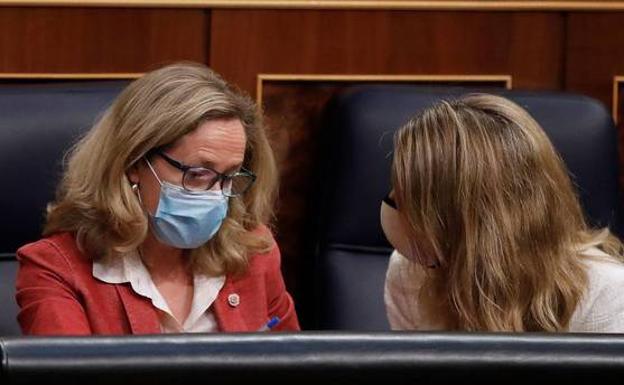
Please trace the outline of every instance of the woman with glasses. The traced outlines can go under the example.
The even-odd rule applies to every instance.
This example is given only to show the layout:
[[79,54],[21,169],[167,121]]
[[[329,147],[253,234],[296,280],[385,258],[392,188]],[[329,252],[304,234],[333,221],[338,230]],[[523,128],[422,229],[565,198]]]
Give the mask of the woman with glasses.
[[621,261],[622,244],[606,230],[594,230],[587,225],[566,168],[539,124],[523,109],[507,99],[492,95],[476,94],[432,106],[411,120],[396,133],[391,192],[381,205],[381,221],[385,234],[396,250],[391,257],[386,279],[385,299],[389,321],[394,329],[423,330],[588,332],[624,332],[624,265]]
[[276,330],[299,330],[292,299],[286,291],[280,269],[279,250],[267,226],[272,214],[272,200],[276,186],[276,169],[272,153],[254,103],[249,98],[238,93],[207,67],[194,64],[176,64],[148,73],[128,86],[81,141],[70,152],[56,200],[49,205],[43,239],[20,248],[17,253],[20,264],[17,282],[18,320],[25,334],[53,335],[116,334],[252,331],[266,329],[267,323]]

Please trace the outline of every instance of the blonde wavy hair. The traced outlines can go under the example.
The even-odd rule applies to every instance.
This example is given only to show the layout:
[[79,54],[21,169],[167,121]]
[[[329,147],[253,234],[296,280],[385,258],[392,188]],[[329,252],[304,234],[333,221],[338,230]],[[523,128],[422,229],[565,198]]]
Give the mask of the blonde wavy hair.
[[576,308],[588,285],[588,279],[580,251],[595,245],[613,256],[621,256],[621,243],[606,230],[592,231],[586,223],[571,180],[561,159],[538,123],[521,107],[502,97],[483,94],[472,94],[453,101],[443,101],[426,110],[410,121],[396,133],[392,181],[401,218],[417,250],[432,254],[439,263],[438,269],[427,269],[418,298],[429,316],[451,330],[490,331],[565,331]]
[[69,151],[63,178],[58,188],[55,202],[49,204],[44,235],[62,232],[74,232],[80,248],[93,258],[117,256],[136,249],[144,240],[148,231],[148,219],[127,178],[127,171],[152,149],[171,144],[207,120],[222,118],[237,118],[243,123],[247,139],[244,167],[257,173],[257,180],[242,197],[230,199],[228,215],[216,236],[204,245],[191,251],[193,270],[209,275],[243,272],[248,264],[248,256],[254,253],[267,251],[273,244],[268,231],[259,230],[272,219],[272,210],[277,181],[275,161],[262,124],[261,115],[253,101],[230,86],[217,74],[203,65],[191,63],[178,63],[150,72],[130,84],[116,99],[90,131]]

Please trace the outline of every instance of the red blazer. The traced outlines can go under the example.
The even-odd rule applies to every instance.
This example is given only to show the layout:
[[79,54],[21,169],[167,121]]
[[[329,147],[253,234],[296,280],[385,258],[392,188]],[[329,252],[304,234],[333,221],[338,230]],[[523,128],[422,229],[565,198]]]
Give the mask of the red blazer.
[[[79,251],[73,234],[61,233],[24,246],[18,250],[17,257],[20,264],[18,273],[16,298],[20,308],[18,319],[24,334],[42,335],[137,334],[160,334],[160,325],[157,310],[148,299],[135,293],[129,284],[111,284],[100,281],[92,276],[92,261]],[[226,276],[225,283],[212,306],[220,332],[256,331],[275,315],[282,320],[274,330],[300,330],[292,299],[286,291],[280,269],[280,255],[277,244],[269,253],[251,256],[248,272],[238,277]],[[228,303],[229,294],[239,294],[239,303],[235,306]]]

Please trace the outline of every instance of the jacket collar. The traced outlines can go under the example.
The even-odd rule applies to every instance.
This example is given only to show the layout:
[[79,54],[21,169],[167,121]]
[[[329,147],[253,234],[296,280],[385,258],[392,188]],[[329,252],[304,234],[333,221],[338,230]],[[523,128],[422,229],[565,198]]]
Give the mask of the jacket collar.
[[[155,301],[144,295],[145,284],[136,279],[135,272],[145,270],[137,253],[129,253],[121,257],[98,261],[94,261],[92,274],[96,278],[107,283],[114,284],[122,303],[129,322],[132,334],[157,334],[161,332],[158,314]],[[220,331],[225,332],[234,332],[248,330],[237,304],[232,304],[231,295],[239,295],[234,280],[222,276],[211,280],[219,280],[223,282],[216,298],[212,304],[215,317]]]
[[115,287],[123,305],[130,327],[132,334],[161,334],[160,323],[156,309],[152,304],[150,300],[135,293],[132,289],[129,284],[117,284]]

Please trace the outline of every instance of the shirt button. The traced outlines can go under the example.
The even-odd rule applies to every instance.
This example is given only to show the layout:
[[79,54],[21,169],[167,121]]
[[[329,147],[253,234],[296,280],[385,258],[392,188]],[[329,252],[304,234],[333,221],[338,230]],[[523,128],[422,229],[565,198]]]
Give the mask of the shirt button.
[[228,304],[232,307],[237,307],[240,303],[240,296],[237,294],[235,293],[231,293],[233,294],[229,294],[227,300],[228,300]]

